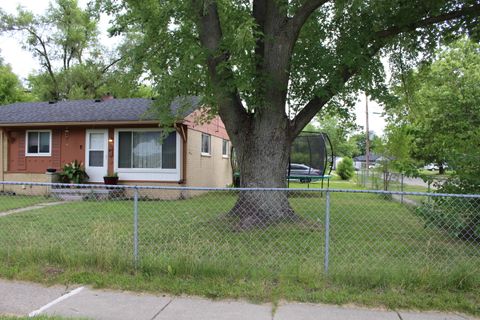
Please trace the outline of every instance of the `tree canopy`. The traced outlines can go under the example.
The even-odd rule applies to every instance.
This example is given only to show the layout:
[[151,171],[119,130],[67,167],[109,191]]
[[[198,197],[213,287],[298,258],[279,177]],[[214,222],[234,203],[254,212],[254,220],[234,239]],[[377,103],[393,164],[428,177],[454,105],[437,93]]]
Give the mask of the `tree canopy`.
[[244,1],[210,1],[192,0],[151,1],[110,0],[104,8],[118,14],[112,29],[113,33],[129,32],[136,40],[135,53],[160,90],[160,94],[166,102],[179,95],[200,94],[210,103],[212,111],[240,115],[260,113],[260,109],[281,108],[283,113],[286,103],[296,117],[291,122],[293,133],[299,133],[321,108],[340,94],[346,95],[347,89],[369,88],[373,96],[383,84],[383,76],[379,53],[404,49],[405,55],[432,51],[442,36],[469,33],[476,36],[480,4],[476,1],[377,1],[314,0],[298,1],[266,0]]
[[93,6],[83,9],[79,7],[77,0],[54,0],[44,15],[39,15],[19,7],[15,15],[8,14],[0,11],[0,31],[18,33],[22,36],[22,46],[33,54],[38,60],[40,68],[38,72],[29,76],[28,81],[33,94],[41,100],[76,99],[98,97],[108,92],[120,97],[128,97],[141,95],[145,92],[140,89],[137,75],[126,72],[127,66],[122,64],[121,50],[116,48],[108,49],[100,43],[98,27],[99,14]]
[[3,59],[0,56],[0,105],[3,105],[20,101],[24,101],[29,99],[29,97],[24,91],[24,89],[21,85],[19,78],[12,71],[9,65],[4,63]]
[[425,162],[446,163],[455,170],[457,176],[462,182],[472,186],[480,186],[480,168],[478,164],[480,159],[480,91],[477,87],[480,82],[480,46],[467,39],[461,39],[438,52],[434,62],[425,65],[405,76],[403,84],[398,86],[395,90],[399,98],[398,103],[389,107],[390,120],[397,127],[406,127],[412,140],[412,154]]

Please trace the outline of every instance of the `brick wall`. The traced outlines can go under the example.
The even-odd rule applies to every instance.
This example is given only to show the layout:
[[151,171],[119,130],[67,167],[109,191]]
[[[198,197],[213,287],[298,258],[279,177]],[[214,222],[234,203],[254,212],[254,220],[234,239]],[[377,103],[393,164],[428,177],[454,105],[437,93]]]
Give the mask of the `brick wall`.
[[[85,156],[84,144],[85,144],[85,128],[72,128],[62,127],[51,129],[52,135],[51,156],[25,156],[26,132],[27,129],[9,129],[5,135],[8,137],[8,144],[6,139],[4,144],[7,144],[7,159],[5,165],[5,171],[12,173],[43,173],[50,167],[60,170],[64,164],[76,160],[84,162]],[[41,130],[46,128],[37,128]]]

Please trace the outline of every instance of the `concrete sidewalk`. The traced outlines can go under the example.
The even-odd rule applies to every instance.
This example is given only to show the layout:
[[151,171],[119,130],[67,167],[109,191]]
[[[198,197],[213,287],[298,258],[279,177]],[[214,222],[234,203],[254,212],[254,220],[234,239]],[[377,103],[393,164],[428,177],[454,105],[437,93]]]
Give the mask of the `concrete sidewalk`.
[[230,320],[244,319],[259,320],[356,320],[461,320],[476,318],[458,314],[448,313],[422,312],[424,313],[368,309],[355,307],[342,307],[317,304],[283,303],[275,308],[272,304],[256,304],[240,301],[215,301],[192,297],[176,297],[165,295],[155,295],[103,290],[96,290],[86,287],[80,287],[71,288],[59,286],[47,287],[32,283],[0,280],[0,315],[34,316],[39,314],[88,319],[97,319],[180,320],[205,320],[209,319]]

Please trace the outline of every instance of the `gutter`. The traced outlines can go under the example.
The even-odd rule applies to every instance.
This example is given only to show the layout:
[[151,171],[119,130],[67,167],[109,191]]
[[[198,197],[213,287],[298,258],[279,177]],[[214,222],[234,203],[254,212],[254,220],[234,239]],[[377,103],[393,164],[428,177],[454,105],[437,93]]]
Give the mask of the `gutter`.
[[90,121],[80,122],[50,122],[28,123],[0,123],[1,127],[34,127],[63,126],[107,126],[128,125],[155,124],[159,124],[159,120],[147,120],[143,121],[98,121],[94,122]]

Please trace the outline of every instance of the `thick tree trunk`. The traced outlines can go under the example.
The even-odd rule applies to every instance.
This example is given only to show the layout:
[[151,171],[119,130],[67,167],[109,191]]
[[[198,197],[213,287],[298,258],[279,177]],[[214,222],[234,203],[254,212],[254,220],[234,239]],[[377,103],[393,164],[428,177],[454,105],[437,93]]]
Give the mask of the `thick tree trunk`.
[[[251,133],[239,141],[234,141],[236,153],[239,161],[240,175],[240,186],[244,188],[285,188],[291,143],[286,120],[276,124],[272,119],[266,123],[256,122]],[[298,219],[288,203],[288,191],[258,191],[240,191],[237,202],[229,214],[238,218],[238,228],[243,230],[255,227],[261,227],[280,222],[291,222]]]

